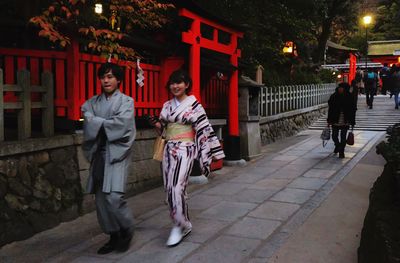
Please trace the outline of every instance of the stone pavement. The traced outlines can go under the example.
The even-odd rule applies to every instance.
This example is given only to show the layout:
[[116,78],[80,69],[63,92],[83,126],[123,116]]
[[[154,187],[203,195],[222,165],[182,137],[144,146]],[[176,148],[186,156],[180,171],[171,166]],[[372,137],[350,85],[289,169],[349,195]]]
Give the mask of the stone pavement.
[[[173,248],[166,248],[165,243],[171,227],[167,207],[163,204],[165,197],[161,187],[133,197],[128,201],[134,212],[136,221],[136,231],[130,250],[125,253],[113,253],[102,256],[96,254],[96,250],[107,240],[107,236],[102,234],[98,226],[95,213],[90,213],[71,222],[64,223],[53,229],[42,232],[27,240],[9,244],[0,249],[0,262],[230,262],[266,262],[277,257],[274,256],[307,221],[336,187],[368,152],[373,152],[376,142],[383,139],[384,132],[364,131],[355,131],[355,145],[346,148],[346,159],[339,159],[333,155],[333,144],[331,140],[324,149],[319,138],[320,131],[307,130],[295,136],[267,146],[263,148],[264,154],[258,159],[247,163],[246,167],[226,167],[214,173],[206,185],[189,185],[189,208],[193,229],[192,233],[178,246]],[[359,222],[360,229],[363,222]]]

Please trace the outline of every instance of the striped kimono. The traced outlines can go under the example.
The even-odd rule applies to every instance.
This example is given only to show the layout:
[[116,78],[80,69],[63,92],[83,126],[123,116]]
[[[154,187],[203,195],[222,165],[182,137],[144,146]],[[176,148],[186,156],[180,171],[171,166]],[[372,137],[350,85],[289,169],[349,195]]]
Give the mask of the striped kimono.
[[210,172],[210,165],[213,159],[221,159],[225,157],[218,139],[209,122],[204,109],[194,96],[187,96],[178,106],[173,98],[165,103],[160,114],[160,119],[165,127],[170,123],[177,123],[185,125],[191,125],[194,132],[194,140],[169,139],[164,150],[164,155],[162,164],[164,184],[167,194],[167,199],[170,210],[171,217],[175,225],[186,228],[191,228],[186,201],[186,188],[193,164],[196,157],[199,161],[201,172],[207,177]]

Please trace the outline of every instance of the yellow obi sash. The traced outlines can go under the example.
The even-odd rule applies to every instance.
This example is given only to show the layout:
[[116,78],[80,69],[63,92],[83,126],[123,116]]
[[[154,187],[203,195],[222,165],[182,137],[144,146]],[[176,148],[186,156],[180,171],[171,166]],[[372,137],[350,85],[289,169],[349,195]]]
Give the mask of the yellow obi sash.
[[188,141],[193,142],[194,140],[195,133],[192,127],[192,125],[188,125],[177,123],[168,123],[165,135],[165,139],[167,140]]

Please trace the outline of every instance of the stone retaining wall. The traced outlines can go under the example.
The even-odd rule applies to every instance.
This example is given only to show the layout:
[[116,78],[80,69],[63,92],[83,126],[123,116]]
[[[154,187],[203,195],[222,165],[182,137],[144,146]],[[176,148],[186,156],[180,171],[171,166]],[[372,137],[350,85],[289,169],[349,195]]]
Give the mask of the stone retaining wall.
[[[0,147],[0,246],[13,241],[27,238],[36,233],[55,226],[62,222],[74,219],[80,215],[94,209],[94,200],[92,195],[86,195],[83,190],[86,186],[89,165],[83,156],[81,148],[82,136],[78,134],[74,135],[57,136],[45,139],[32,139],[14,142],[3,142]],[[160,163],[152,160],[152,149],[153,141],[156,135],[153,130],[140,130],[133,148],[133,158],[127,185],[127,196],[131,195],[162,184]]]
[[326,104],[316,106],[300,110],[293,111],[268,117],[265,117],[260,120],[260,128],[261,140],[262,146],[280,139],[295,135],[295,134],[304,129],[310,125],[324,114],[326,113],[327,109],[327,104]]

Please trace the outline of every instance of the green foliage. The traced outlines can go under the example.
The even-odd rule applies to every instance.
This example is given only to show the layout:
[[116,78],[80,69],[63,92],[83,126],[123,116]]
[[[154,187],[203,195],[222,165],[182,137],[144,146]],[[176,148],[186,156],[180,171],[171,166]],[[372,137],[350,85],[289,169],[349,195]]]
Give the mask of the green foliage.
[[376,20],[373,30],[375,34],[377,40],[391,40],[400,39],[400,4],[398,0],[386,0],[382,1],[377,9]]
[[[213,1],[198,1],[203,7],[218,16],[237,24],[245,25],[247,29],[241,44],[243,59],[255,65],[260,64],[266,69],[267,78],[277,82],[288,83],[299,82],[322,81],[315,71],[315,65],[319,64],[324,51],[326,42],[329,37],[339,41],[351,31],[357,23],[357,16],[354,15],[359,7],[360,0],[325,0],[321,1],[311,0],[284,0],[280,1],[258,0],[238,0],[234,1],[224,0],[215,0]],[[295,58],[287,58],[282,51],[285,41],[294,41],[297,46],[299,56]],[[294,64],[295,71],[289,72]],[[308,66],[298,67],[304,63]],[[300,79],[295,81],[294,76]]]
[[336,76],[333,75],[331,70],[327,69],[323,69],[317,70],[314,68],[304,66],[296,68],[296,67],[292,68],[292,71],[280,71],[276,69],[269,70],[264,73],[264,82],[267,86],[290,85],[310,84],[323,83],[332,83],[336,81]]

